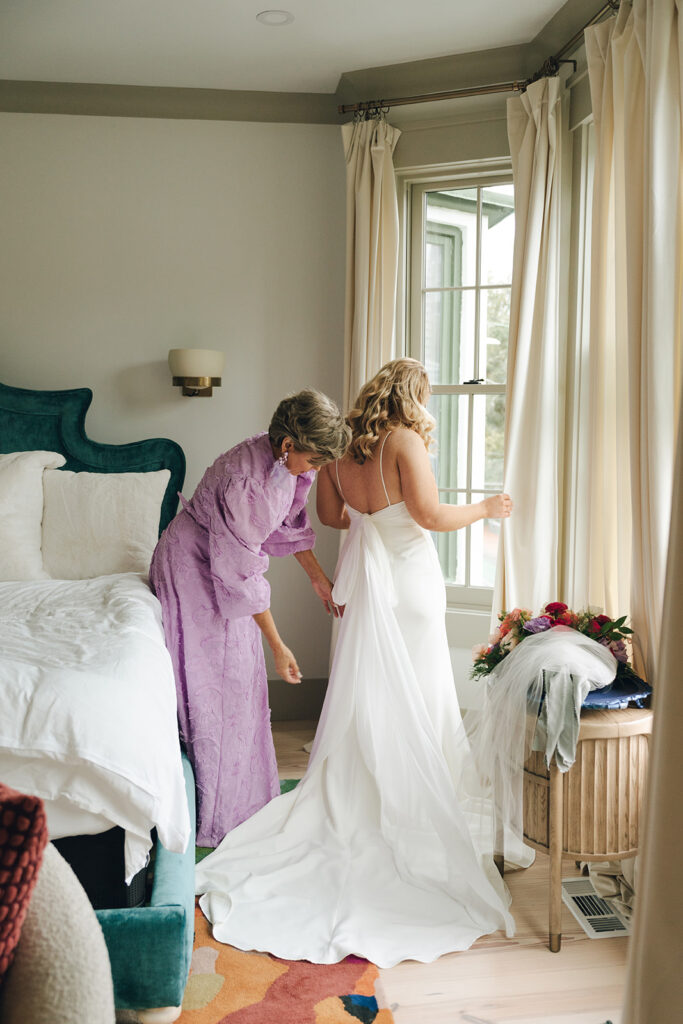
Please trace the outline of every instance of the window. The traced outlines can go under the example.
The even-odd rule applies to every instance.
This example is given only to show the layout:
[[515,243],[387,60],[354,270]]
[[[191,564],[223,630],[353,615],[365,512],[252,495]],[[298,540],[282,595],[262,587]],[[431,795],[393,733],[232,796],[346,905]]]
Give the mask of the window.
[[[508,177],[478,184],[456,181],[412,185],[411,199],[410,308],[410,351],[426,365],[432,386],[430,409],[437,419],[434,470],[442,502],[472,503],[502,490],[507,351],[514,228],[514,189]],[[451,602],[463,604],[490,605],[495,569],[500,525],[498,520],[483,520],[455,533],[434,535]]]

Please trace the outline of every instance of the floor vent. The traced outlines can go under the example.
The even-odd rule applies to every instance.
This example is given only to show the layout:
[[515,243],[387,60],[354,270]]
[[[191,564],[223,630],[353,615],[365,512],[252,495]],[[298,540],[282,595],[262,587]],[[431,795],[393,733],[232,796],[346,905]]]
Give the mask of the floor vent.
[[586,933],[591,938],[603,938],[630,934],[630,927],[628,922],[619,912],[610,901],[598,896],[589,878],[569,878],[562,880],[562,899]]

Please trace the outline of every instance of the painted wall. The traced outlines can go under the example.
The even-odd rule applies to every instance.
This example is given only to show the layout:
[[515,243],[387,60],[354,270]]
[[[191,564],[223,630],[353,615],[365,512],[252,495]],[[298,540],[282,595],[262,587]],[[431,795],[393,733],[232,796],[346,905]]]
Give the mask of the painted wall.
[[441,170],[443,166],[472,162],[498,160],[509,156],[506,114],[506,93],[493,97],[472,97],[458,100],[396,108],[387,116],[390,122],[401,129],[402,133],[396,146],[394,162],[397,170],[409,168],[430,168]]
[[[266,426],[281,396],[310,383],[341,401],[344,293],[345,171],[339,128],[327,126],[42,115],[0,114],[3,156],[0,183],[0,380],[12,386],[49,389],[88,386],[95,392],[86,428],[93,439],[115,443],[168,435],[182,445],[189,460],[185,493],[190,495],[205,468],[220,452]],[[274,618],[307,678],[328,676],[329,623],[295,560],[271,560]],[[168,348],[187,346],[223,349],[227,360],[223,384],[210,399],[187,399],[172,387],[166,360]],[[318,557],[331,575],[337,554],[337,536],[320,527]]]
[[[0,253],[0,380],[15,386],[53,388],[89,385],[96,392],[87,427],[95,440],[120,442],[161,435],[177,439],[189,458],[185,492],[190,494],[206,465],[220,452],[266,424],[281,395],[311,383],[340,401],[342,388],[345,204],[344,163],[339,130],[336,126],[0,113],[4,153],[0,191],[0,231],[5,242]],[[508,154],[504,96],[396,109],[389,118],[403,130],[394,158],[398,169],[497,159]],[[322,681],[328,674],[329,625],[294,560],[272,561],[269,577],[273,588],[273,611],[282,634],[299,659],[305,678]],[[228,361],[223,385],[211,399],[183,399],[171,385],[166,363],[167,349],[184,345],[224,349]],[[468,679],[471,646],[487,638],[489,615],[483,612],[448,612],[447,625],[459,699],[464,708],[479,703],[480,689]],[[317,681],[295,690],[276,680],[270,687],[274,718],[310,717],[319,707],[323,688]],[[320,527],[317,554],[331,575],[337,554],[336,537]]]

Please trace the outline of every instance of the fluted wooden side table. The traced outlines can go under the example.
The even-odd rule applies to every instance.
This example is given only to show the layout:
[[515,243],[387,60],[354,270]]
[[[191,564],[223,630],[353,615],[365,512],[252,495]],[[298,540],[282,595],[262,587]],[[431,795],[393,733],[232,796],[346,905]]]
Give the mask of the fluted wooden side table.
[[635,856],[638,850],[640,827],[647,772],[649,739],[652,728],[652,711],[648,709],[595,710],[583,708],[575,762],[569,772],[561,773],[553,762],[550,771],[546,768],[543,752],[532,752],[524,771],[524,838],[532,847],[548,852],[550,857],[549,912],[549,947],[552,952],[559,952],[561,945],[561,868],[563,854],[582,861],[618,860]]

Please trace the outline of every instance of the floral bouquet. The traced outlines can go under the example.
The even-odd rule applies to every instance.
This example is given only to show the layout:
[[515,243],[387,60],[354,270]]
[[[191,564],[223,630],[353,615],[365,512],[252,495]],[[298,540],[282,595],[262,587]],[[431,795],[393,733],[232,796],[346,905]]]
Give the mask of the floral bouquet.
[[499,612],[500,625],[489,638],[489,643],[477,645],[472,649],[473,663],[471,678],[486,676],[517,646],[527,637],[561,626],[572,628],[609,648],[618,662],[616,679],[628,678],[642,682],[629,666],[628,644],[632,633],[631,629],[625,625],[626,615],[616,619],[588,610],[576,613],[570,610],[566,604],[559,602],[551,602],[536,616],[528,609],[516,608],[509,612]]

